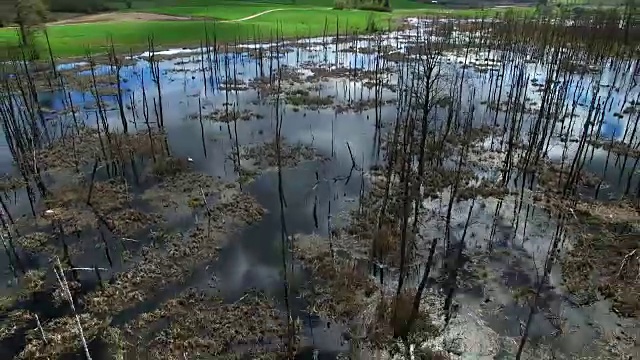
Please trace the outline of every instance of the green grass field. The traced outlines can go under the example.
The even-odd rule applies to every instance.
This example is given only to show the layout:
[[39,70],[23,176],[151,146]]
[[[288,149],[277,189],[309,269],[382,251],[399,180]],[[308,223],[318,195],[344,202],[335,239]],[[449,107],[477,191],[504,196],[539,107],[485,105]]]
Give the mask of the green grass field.
[[[341,34],[368,31],[373,21],[375,29],[387,29],[395,23],[395,19],[411,14],[430,14],[447,13],[454,14],[451,10],[429,4],[424,4],[411,0],[391,0],[392,12],[379,12],[355,10],[332,10],[333,0],[296,0],[295,2],[270,0],[255,1],[235,0],[158,0],[154,1],[134,1],[131,9],[122,8],[123,3],[118,2],[111,4],[122,12],[132,11],[165,14],[198,18],[198,20],[170,21],[124,21],[46,26],[54,56],[61,58],[77,56],[82,56],[89,52],[96,54],[104,53],[112,39],[115,47],[121,52],[146,48],[149,35],[153,36],[157,48],[196,45],[205,39],[205,27],[209,33],[210,40],[215,36],[218,42],[246,41],[257,35],[263,39],[267,39],[273,34],[280,33],[282,37],[309,36],[320,35],[324,32],[325,23],[331,34],[335,33],[337,24]],[[11,47],[18,43],[19,38],[15,28],[0,29],[0,46]],[[284,9],[239,22],[221,22],[217,21],[241,19],[271,9]],[[455,15],[470,16],[476,14],[479,10],[455,10]],[[46,45],[42,36],[38,40],[41,49]],[[484,10],[489,13],[497,10]]]

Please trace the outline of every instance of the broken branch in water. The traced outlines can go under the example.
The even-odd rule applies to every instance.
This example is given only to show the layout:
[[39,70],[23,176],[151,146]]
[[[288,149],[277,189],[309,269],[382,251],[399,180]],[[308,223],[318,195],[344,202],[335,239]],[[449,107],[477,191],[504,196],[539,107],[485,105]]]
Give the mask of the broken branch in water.
[[[617,274],[618,279],[620,277],[625,266],[629,264],[634,255],[636,254],[638,249],[634,249],[633,251],[624,256]],[[640,268],[639,266],[638,273],[638,277],[640,277]]]
[[102,271],[108,271],[108,269],[102,268],[96,268],[79,267],[75,267],[70,269],[70,270],[75,271],[95,271],[96,269]]
[[88,360],[92,360],[84,334],[80,320],[76,310],[71,292],[70,292],[64,271],[58,257],[55,257],[56,262],[54,265],[54,272],[56,276],[58,282],[69,303],[76,320],[80,337],[82,342],[85,353],[85,355]]
[[41,323],[37,314],[35,314],[35,318],[36,320],[37,326],[40,332],[44,343],[46,344],[47,342],[46,336],[41,324]]
[[360,170],[360,169],[356,161],[352,152],[352,150],[348,141],[347,140],[346,145],[347,145],[350,156],[352,163],[352,168],[356,168],[356,170]]

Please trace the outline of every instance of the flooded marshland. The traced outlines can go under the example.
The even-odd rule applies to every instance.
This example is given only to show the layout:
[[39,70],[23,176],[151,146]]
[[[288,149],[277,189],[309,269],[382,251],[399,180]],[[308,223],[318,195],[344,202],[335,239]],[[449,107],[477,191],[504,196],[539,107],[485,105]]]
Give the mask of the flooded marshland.
[[4,136],[0,160],[3,174],[0,312],[0,357],[23,359],[78,358],[107,359],[303,358],[548,359],[623,359],[639,357],[640,265],[640,133],[640,68],[636,43],[624,43],[619,25],[600,24],[587,39],[579,22],[504,18],[499,20],[408,19],[401,30],[360,36],[336,33],[317,38],[256,40],[250,43],[218,44],[208,36],[200,49],[155,50],[125,57],[114,54],[68,64],[15,62],[5,64],[1,112]]

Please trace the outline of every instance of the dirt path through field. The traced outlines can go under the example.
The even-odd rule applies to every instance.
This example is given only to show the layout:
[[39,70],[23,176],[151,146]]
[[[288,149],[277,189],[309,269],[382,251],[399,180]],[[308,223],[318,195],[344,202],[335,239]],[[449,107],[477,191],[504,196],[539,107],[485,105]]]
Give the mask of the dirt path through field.
[[229,20],[222,20],[218,22],[222,22],[225,23],[236,22],[240,22],[252,19],[272,12],[288,10],[298,11],[321,10],[331,10],[330,6],[325,8],[277,8],[268,10],[239,19]]
[[[180,21],[209,19],[214,20],[213,18],[180,16],[153,13],[139,12],[110,12],[108,13],[95,14],[76,17],[49,23],[47,25],[69,25],[93,23],[131,21]],[[288,10],[295,11],[324,10],[329,10],[332,8],[278,8],[266,10],[240,19],[216,20],[221,23],[228,23],[241,22],[253,19],[272,12]]]
[[193,18],[189,17],[161,14],[140,12],[109,12],[107,13],[93,14],[76,17],[50,23],[47,25],[63,25],[82,24],[103,22],[128,21],[179,21],[190,20]]

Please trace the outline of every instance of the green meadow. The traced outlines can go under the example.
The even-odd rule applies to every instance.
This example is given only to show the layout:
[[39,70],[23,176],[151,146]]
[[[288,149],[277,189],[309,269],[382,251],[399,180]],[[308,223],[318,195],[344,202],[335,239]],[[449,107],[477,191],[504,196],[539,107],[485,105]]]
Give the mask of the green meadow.
[[[61,58],[103,53],[112,43],[119,52],[137,51],[147,47],[151,35],[157,48],[197,45],[204,40],[206,30],[212,43],[214,38],[218,43],[225,42],[246,41],[256,37],[267,39],[274,36],[289,37],[317,36],[323,34],[327,28],[330,34],[335,34],[337,28],[341,35],[388,29],[398,24],[398,20],[405,16],[438,14],[450,16],[461,16],[490,15],[503,9],[475,9],[453,10],[436,5],[422,3],[410,0],[397,0],[391,2],[392,11],[342,10],[333,9],[334,2],[329,0],[298,0],[294,2],[225,0],[159,0],[155,1],[134,1],[131,8],[125,8],[121,2],[113,3],[112,7],[125,16],[127,12],[140,12],[180,16],[184,20],[134,20],[55,25],[48,25],[46,29],[54,56]],[[17,28],[0,29],[0,43],[6,48],[14,47],[20,42]],[[42,33],[38,35],[39,48],[46,48],[46,42]],[[248,19],[243,18],[259,15]]]

